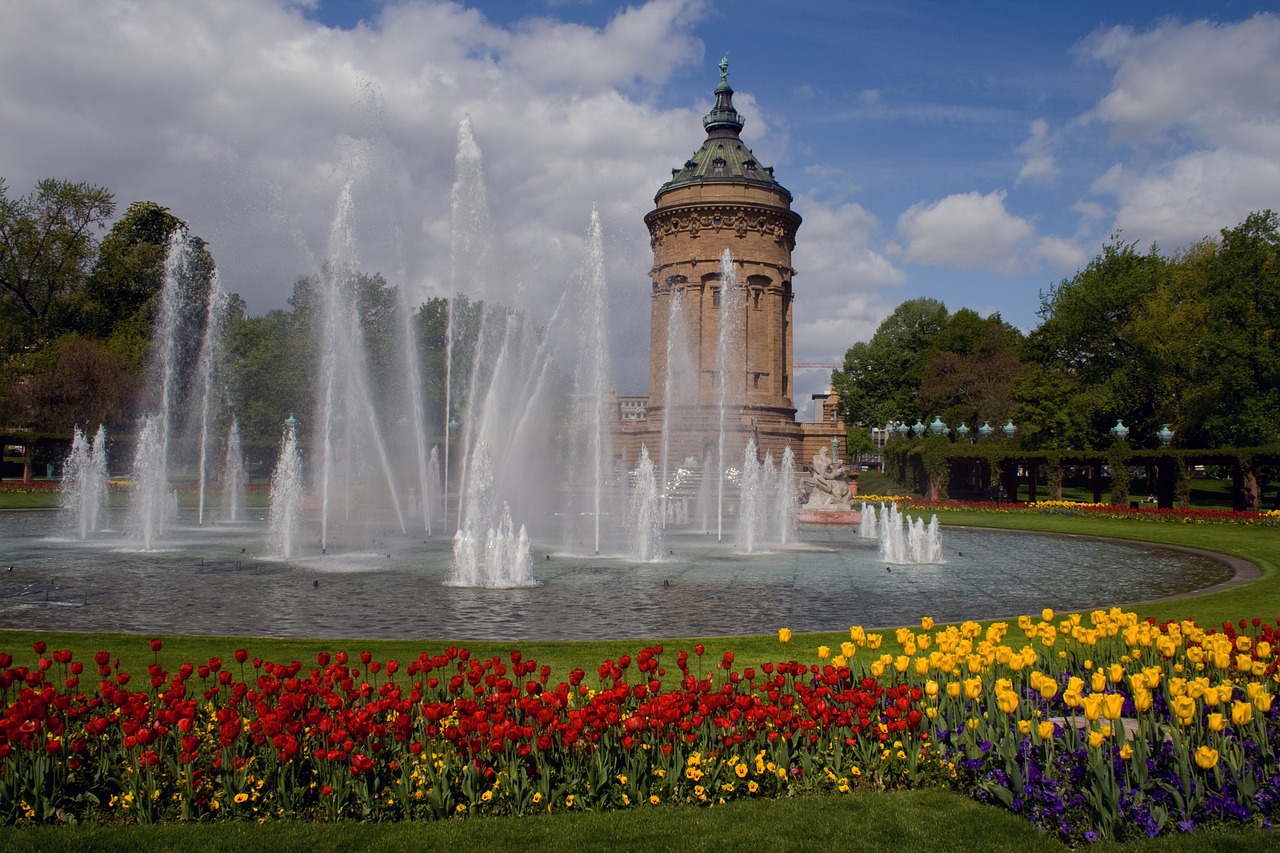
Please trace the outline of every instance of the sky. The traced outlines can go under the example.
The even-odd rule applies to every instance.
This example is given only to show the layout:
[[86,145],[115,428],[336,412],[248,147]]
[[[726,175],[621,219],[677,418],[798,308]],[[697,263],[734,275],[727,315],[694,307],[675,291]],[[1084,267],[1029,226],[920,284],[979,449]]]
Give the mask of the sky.
[[[630,4],[583,0],[39,0],[0,0],[0,174],[14,198],[46,176],[88,182],[112,190],[121,211],[138,199],[164,204],[210,244],[225,289],[241,294],[253,315],[285,306],[294,283],[328,258],[339,197],[349,187],[354,260],[420,299],[447,295],[459,279],[451,212],[460,124],[467,118],[480,155],[496,261],[490,295],[545,311],[585,265],[588,224],[595,209],[604,231],[613,369],[619,393],[646,393],[651,256],[643,220],[659,187],[700,145],[721,57],[726,55],[745,142],[791,193],[803,221],[795,249],[795,352],[801,362],[836,362],[905,299],[927,296],[1032,329],[1047,289],[1083,268],[1113,236],[1170,254],[1242,221],[1252,211],[1280,207],[1280,13],[1275,4],[1226,2],[857,2],[853,0],[637,0]],[[796,403],[806,418],[809,394],[826,389],[828,371],[798,370]]]

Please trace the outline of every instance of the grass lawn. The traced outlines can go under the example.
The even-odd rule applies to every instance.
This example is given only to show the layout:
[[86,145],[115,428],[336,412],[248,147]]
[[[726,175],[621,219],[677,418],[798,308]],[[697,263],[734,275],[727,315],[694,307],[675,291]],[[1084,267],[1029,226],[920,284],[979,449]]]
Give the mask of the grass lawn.
[[[686,807],[640,808],[619,812],[448,821],[424,824],[310,824],[294,822],[143,827],[102,826],[0,829],[0,849],[31,850],[432,849],[451,848],[697,850],[741,847],[798,850],[816,849],[1027,850],[1063,848],[1017,815],[944,791],[922,790],[911,792],[737,802],[709,809]],[[1249,585],[1210,594],[1143,605],[1125,600],[1118,590],[1115,603],[1158,618],[1193,618],[1206,627],[1257,615],[1271,620],[1280,614],[1280,529],[1252,526],[1168,523],[1073,516],[949,510],[939,516],[943,525],[964,525],[1123,538],[1216,551],[1245,559],[1260,567],[1261,578]],[[312,661],[320,650],[371,651],[377,659],[409,659],[447,645],[442,641],[340,641],[165,636],[160,660],[167,666],[219,656],[233,668],[233,651],[240,646],[265,659]],[[52,648],[71,648],[81,660],[104,648],[135,672],[153,661],[146,637],[123,635],[87,635],[0,631],[0,650],[14,654],[16,664],[33,664],[32,641],[43,640]],[[836,645],[849,636],[843,632],[798,635],[784,648],[774,636],[706,639],[706,666],[712,667],[724,650],[733,650],[739,663],[814,657],[817,645]],[[519,643],[525,656],[552,665],[556,678],[579,666],[592,675],[600,660],[638,651],[642,642]],[[1206,831],[1123,845],[1126,850],[1274,849],[1275,835],[1262,829],[1224,832]],[[475,656],[503,655],[517,646],[509,643],[465,643]],[[691,649],[695,640],[663,640],[668,650]],[[893,631],[886,631],[884,650],[894,651]]]

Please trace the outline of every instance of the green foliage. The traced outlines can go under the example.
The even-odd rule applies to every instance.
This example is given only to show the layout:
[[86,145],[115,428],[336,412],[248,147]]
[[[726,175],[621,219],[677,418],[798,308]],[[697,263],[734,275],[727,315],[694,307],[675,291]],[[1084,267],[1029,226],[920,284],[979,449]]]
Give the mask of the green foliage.
[[947,309],[941,302],[927,298],[918,298],[903,303],[882,322],[869,342],[854,344],[846,353],[843,370],[833,372],[832,382],[840,397],[840,415],[847,424],[879,425],[895,419],[904,419],[918,410],[916,398],[923,369],[932,341],[947,322]]
[[114,212],[114,199],[107,190],[87,184],[44,178],[31,194],[12,200],[0,179],[0,340],[6,352],[34,344],[39,346],[57,336],[66,320],[70,298],[82,284],[96,252],[94,234]]

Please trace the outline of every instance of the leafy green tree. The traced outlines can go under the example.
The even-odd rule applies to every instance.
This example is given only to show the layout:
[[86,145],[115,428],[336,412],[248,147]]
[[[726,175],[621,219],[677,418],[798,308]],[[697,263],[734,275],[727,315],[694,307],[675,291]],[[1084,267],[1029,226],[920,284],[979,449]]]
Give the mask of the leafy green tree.
[[[1100,447],[1107,442],[1107,431],[1117,418],[1123,418],[1133,431],[1134,443],[1153,443],[1158,414],[1164,407],[1156,378],[1160,369],[1158,354],[1139,333],[1146,315],[1148,297],[1166,285],[1169,263],[1153,248],[1146,254],[1137,252],[1136,243],[1123,243],[1114,238],[1087,267],[1071,279],[1060,282],[1042,297],[1041,324],[1029,337],[1026,355],[1049,375],[1059,371],[1064,379],[1054,387],[1074,384],[1079,392],[1065,404],[1089,427],[1084,431],[1072,430],[1089,447]],[[1024,397],[1022,402],[1034,408],[1034,402]]]
[[1012,389],[1027,369],[1020,355],[1024,337],[1019,330],[1003,321],[998,313],[984,319],[967,307],[952,314],[932,341],[931,354],[923,366],[917,397],[922,412],[939,416],[952,427],[962,422],[973,429],[986,420],[1001,422],[1012,414]]
[[95,263],[76,304],[77,324],[82,332],[111,340],[111,348],[136,366],[142,367],[158,308],[158,298],[164,283],[166,258],[170,237],[186,224],[166,208],[152,202],[140,201],[132,204],[102,240]]
[[44,178],[31,194],[12,200],[0,179],[0,340],[6,353],[22,347],[45,345],[64,331],[69,300],[83,283],[96,252],[95,235],[114,211],[114,199],[109,191],[88,184]]
[[844,370],[833,371],[832,382],[840,397],[840,415],[846,423],[852,425],[880,425],[892,420],[922,414],[917,397],[925,363],[933,351],[933,341],[946,324],[948,313],[944,303],[928,298],[919,298],[904,302],[880,324],[870,341],[855,343],[845,354]]

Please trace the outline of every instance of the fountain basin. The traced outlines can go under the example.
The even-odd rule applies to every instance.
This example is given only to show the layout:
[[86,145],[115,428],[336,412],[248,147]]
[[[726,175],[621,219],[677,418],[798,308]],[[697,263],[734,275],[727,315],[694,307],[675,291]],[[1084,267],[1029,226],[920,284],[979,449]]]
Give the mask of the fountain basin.
[[535,540],[532,557],[537,586],[511,589],[449,587],[453,544],[449,537],[404,536],[393,523],[340,526],[332,530],[326,555],[308,536],[290,560],[266,558],[266,521],[198,526],[191,511],[182,511],[152,552],[141,552],[111,532],[82,542],[72,532],[50,537],[53,512],[0,512],[0,534],[12,572],[0,572],[0,629],[171,634],[438,640],[597,640],[769,634],[784,626],[800,632],[911,624],[928,614],[940,622],[1013,617],[1050,607],[1062,612],[1146,601],[1201,589],[1231,578],[1232,570],[1220,560],[1144,545],[954,528],[945,530],[945,564],[889,567],[855,528],[842,525],[804,526],[796,546],[746,556],[715,542],[715,535],[666,530],[667,559],[655,562],[560,553]]
[[809,510],[801,508],[796,512],[797,523],[804,524],[831,525],[856,525],[861,523],[861,512],[854,510]]

